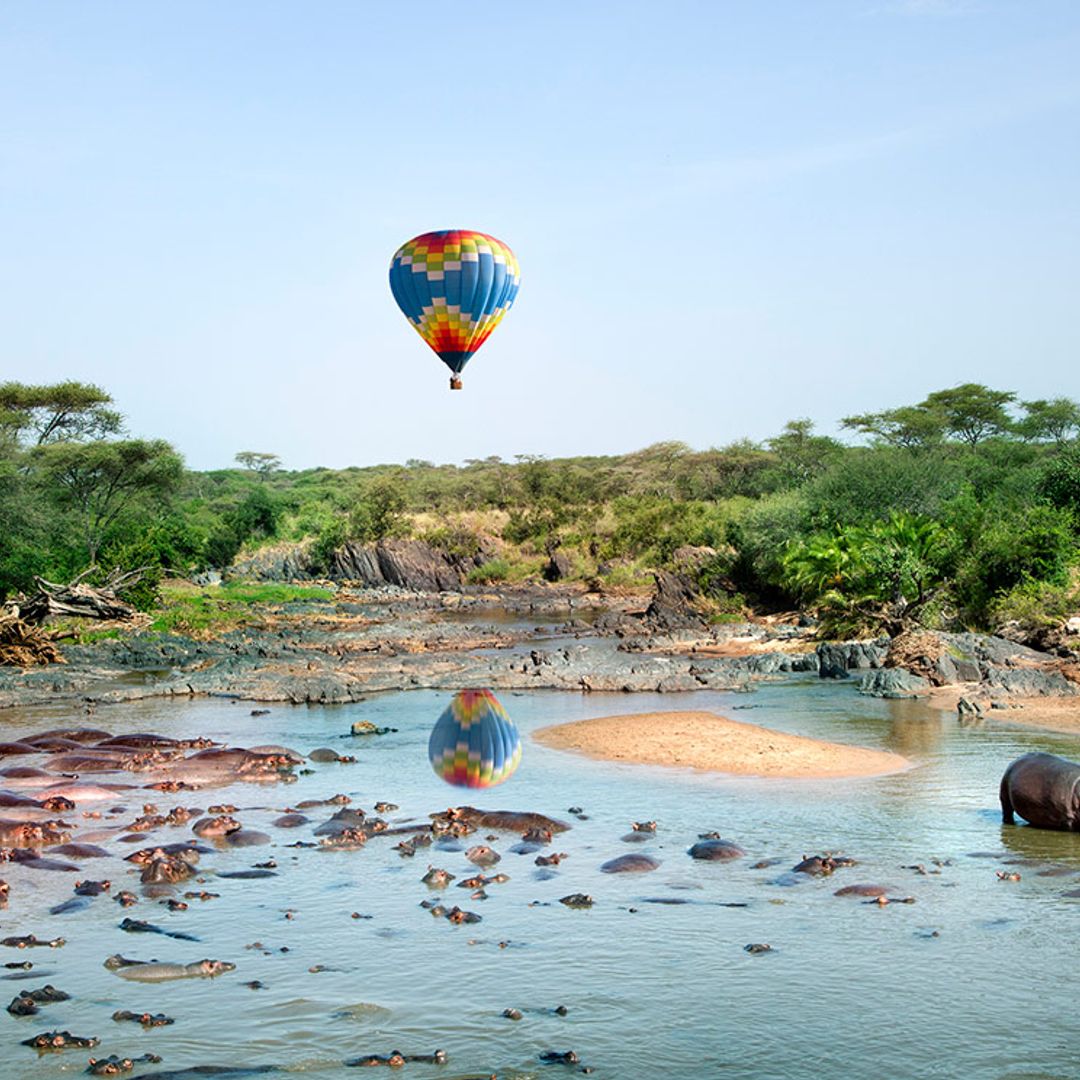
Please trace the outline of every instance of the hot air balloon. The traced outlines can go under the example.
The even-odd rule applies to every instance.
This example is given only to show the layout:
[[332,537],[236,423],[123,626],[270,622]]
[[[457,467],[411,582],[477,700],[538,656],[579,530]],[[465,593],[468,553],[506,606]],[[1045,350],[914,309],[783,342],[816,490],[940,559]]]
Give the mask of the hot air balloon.
[[516,296],[521,276],[517,260],[510,248],[487,234],[466,230],[445,230],[422,234],[405,243],[394,255],[388,276],[395,301],[416,330],[452,372],[450,389],[461,389],[460,372],[510,308]]
[[458,691],[436,723],[430,735],[428,753],[433,769],[443,780],[456,786],[478,788],[494,786],[509,778],[518,766],[521,756],[521,740],[516,728],[491,690]]

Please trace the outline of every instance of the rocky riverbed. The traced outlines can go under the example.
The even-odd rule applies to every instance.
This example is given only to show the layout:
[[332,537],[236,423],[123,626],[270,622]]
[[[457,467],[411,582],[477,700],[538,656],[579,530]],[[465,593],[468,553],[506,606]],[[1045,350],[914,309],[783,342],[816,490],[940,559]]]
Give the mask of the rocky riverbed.
[[1080,694],[1080,669],[1075,659],[1044,653],[1005,639],[973,634],[917,635],[909,641],[817,642],[812,627],[793,621],[763,620],[707,626],[699,620],[681,619],[660,588],[654,597],[592,594],[572,585],[529,586],[495,592],[469,588],[440,592],[411,591],[392,586],[369,588],[342,585],[327,600],[280,604],[259,610],[250,625],[205,639],[137,630],[91,644],[63,646],[65,663],[26,669],[0,668],[0,708],[60,701],[113,702],[156,696],[221,696],[260,702],[344,704],[378,691],[425,688],[451,690],[482,685],[498,690],[554,689],[583,691],[674,692],[706,689],[750,692],[764,679],[799,671],[827,678],[858,679],[860,691],[876,697],[910,697],[953,688],[979,712],[1041,698],[1070,699]]

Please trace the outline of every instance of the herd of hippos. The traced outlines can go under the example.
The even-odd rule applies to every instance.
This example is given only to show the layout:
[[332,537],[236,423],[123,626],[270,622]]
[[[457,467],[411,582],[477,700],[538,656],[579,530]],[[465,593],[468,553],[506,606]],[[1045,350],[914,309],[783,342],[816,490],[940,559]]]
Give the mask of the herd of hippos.
[[[81,863],[116,854],[99,845],[114,841],[138,848],[124,857],[133,889],[114,889],[109,880],[77,880],[71,898],[49,909],[52,915],[78,911],[106,893],[124,909],[153,898],[174,912],[219,895],[200,888],[181,888],[198,874],[199,857],[217,850],[270,844],[270,835],[242,826],[231,803],[214,803],[206,809],[177,805],[167,811],[143,800],[151,792],[174,795],[241,782],[288,780],[305,757],[282,745],[230,748],[202,739],[175,739],[153,734],[115,735],[88,727],[45,731],[0,748],[0,861],[30,869],[79,872]],[[376,838],[407,858],[428,847],[462,850],[461,840],[479,830],[516,834],[521,839],[509,851],[534,855],[539,874],[550,873],[567,854],[544,849],[571,825],[539,813],[483,810],[462,806],[396,825],[379,816],[398,809],[393,803],[375,802],[372,814],[352,805],[348,796],[337,795],[282,808],[272,826],[286,831],[312,824],[311,840],[296,847],[360,848]],[[999,787],[1003,821],[1013,824],[1016,814],[1040,829],[1080,830],[1080,764],[1046,753],[1028,753],[1008,766]],[[116,954],[105,959],[104,967],[126,981],[155,985],[179,979],[210,978],[236,969],[231,962],[206,958],[185,964],[142,961]],[[472,899],[485,900],[488,889],[509,879],[493,870],[501,855],[484,842],[463,850],[476,872],[458,882]],[[70,996],[50,984],[17,994],[6,1009],[13,1017],[33,1016]],[[727,861],[747,854],[740,846],[714,833],[702,834],[687,852],[694,860]],[[101,1039],[45,1030],[21,1041],[40,1052],[94,1048]],[[145,1075],[165,1080],[214,1075],[238,1077],[277,1070],[277,1066],[220,1066],[211,1064]],[[343,1061],[346,1066],[400,1066],[412,1061],[443,1064],[446,1053],[408,1054],[395,1050]],[[160,1063],[156,1054],[89,1058],[91,1075],[122,1075],[140,1062]],[[629,853],[613,858],[599,868],[606,873],[641,873],[660,865],[648,854]],[[852,861],[826,853],[807,857],[790,869],[793,874],[824,875]],[[456,925],[480,922],[480,914],[428,898],[420,906]],[[174,1020],[161,1012],[117,1010],[111,1019],[149,1028],[170,1025]],[[177,940],[197,941],[192,935],[126,917],[119,925],[124,932],[164,934]],[[64,938],[43,939],[29,934],[0,938],[0,946],[19,949],[63,947]],[[851,885],[837,894],[869,897],[868,903],[910,902],[910,898],[892,898],[876,886]],[[218,873],[213,880],[248,879],[275,875],[273,859],[244,870]],[[546,1050],[538,1059],[591,1072],[572,1050]],[[431,890],[446,890],[456,875],[431,865],[421,880]],[[178,827],[189,828],[194,837],[174,842],[146,842],[154,832]],[[656,822],[636,822],[623,840],[648,839],[656,832]],[[9,979],[32,979],[32,962],[8,963]],[[594,901],[585,893],[569,893],[559,901],[568,907],[590,907]],[[350,761],[328,749],[307,755],[314,761]],[[0,907],[9,904],[10,883],[0,880]],[[767,943],[745,945],[749,954],[771,951]],[[309,815],[320,810],[331,815],[317,824]],[[518,1020],[520,1011],[507,1008],[503,1015]],[[132,810],[122,800],[135,800],[139,808]],[[568,811],[585,819],[579,806]]]

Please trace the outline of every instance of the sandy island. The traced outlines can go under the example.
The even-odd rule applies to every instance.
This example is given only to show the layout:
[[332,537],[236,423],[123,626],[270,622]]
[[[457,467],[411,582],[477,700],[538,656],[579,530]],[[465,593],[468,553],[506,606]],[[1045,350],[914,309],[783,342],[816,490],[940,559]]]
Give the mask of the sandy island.
[[[960,698],[965,697],[981,706],[982,712],[981,720],[1025,725],[1051,731],[1073,734],[1080,732],[1080,695],[1071,697],[1002,695],[996,699],[989,696],[980,684],[958,684],[934,689],[922,698],[928,706],[955,713]],[[992,700],[998,700],[999,708],[992,707]]]
[[545,727],[533,733],[534,740],[550,748],[575,751],[601,760],[701,769],[748,776],[796,778],[829,778],[874,776],[899,771],[911,765],[910,760],[893,753],[777,732],[757,725],[727,719],[708,712],[679,711],[624,715],[598,718]]

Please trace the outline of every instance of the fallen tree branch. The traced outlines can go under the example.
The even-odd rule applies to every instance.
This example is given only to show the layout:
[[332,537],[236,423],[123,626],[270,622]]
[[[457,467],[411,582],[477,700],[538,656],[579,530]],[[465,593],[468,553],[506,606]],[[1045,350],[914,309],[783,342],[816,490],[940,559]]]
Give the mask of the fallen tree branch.
[[63,657],[47,633],[16,615],[0,615],[0,665],[26,667],[41,664],[65,662]]
[[51,582],[39,576],[34,578],[39,591],[20,605],[19,616],[28,623],[39,624],[51,616],[66,616],[110,620],[130,620],[137,614],[133,607],[117,597],[118,592],[137,583],[147,568],[128,571],[113,570],[99,587],[82,583],[88,571],[83,572],[67,585]]

